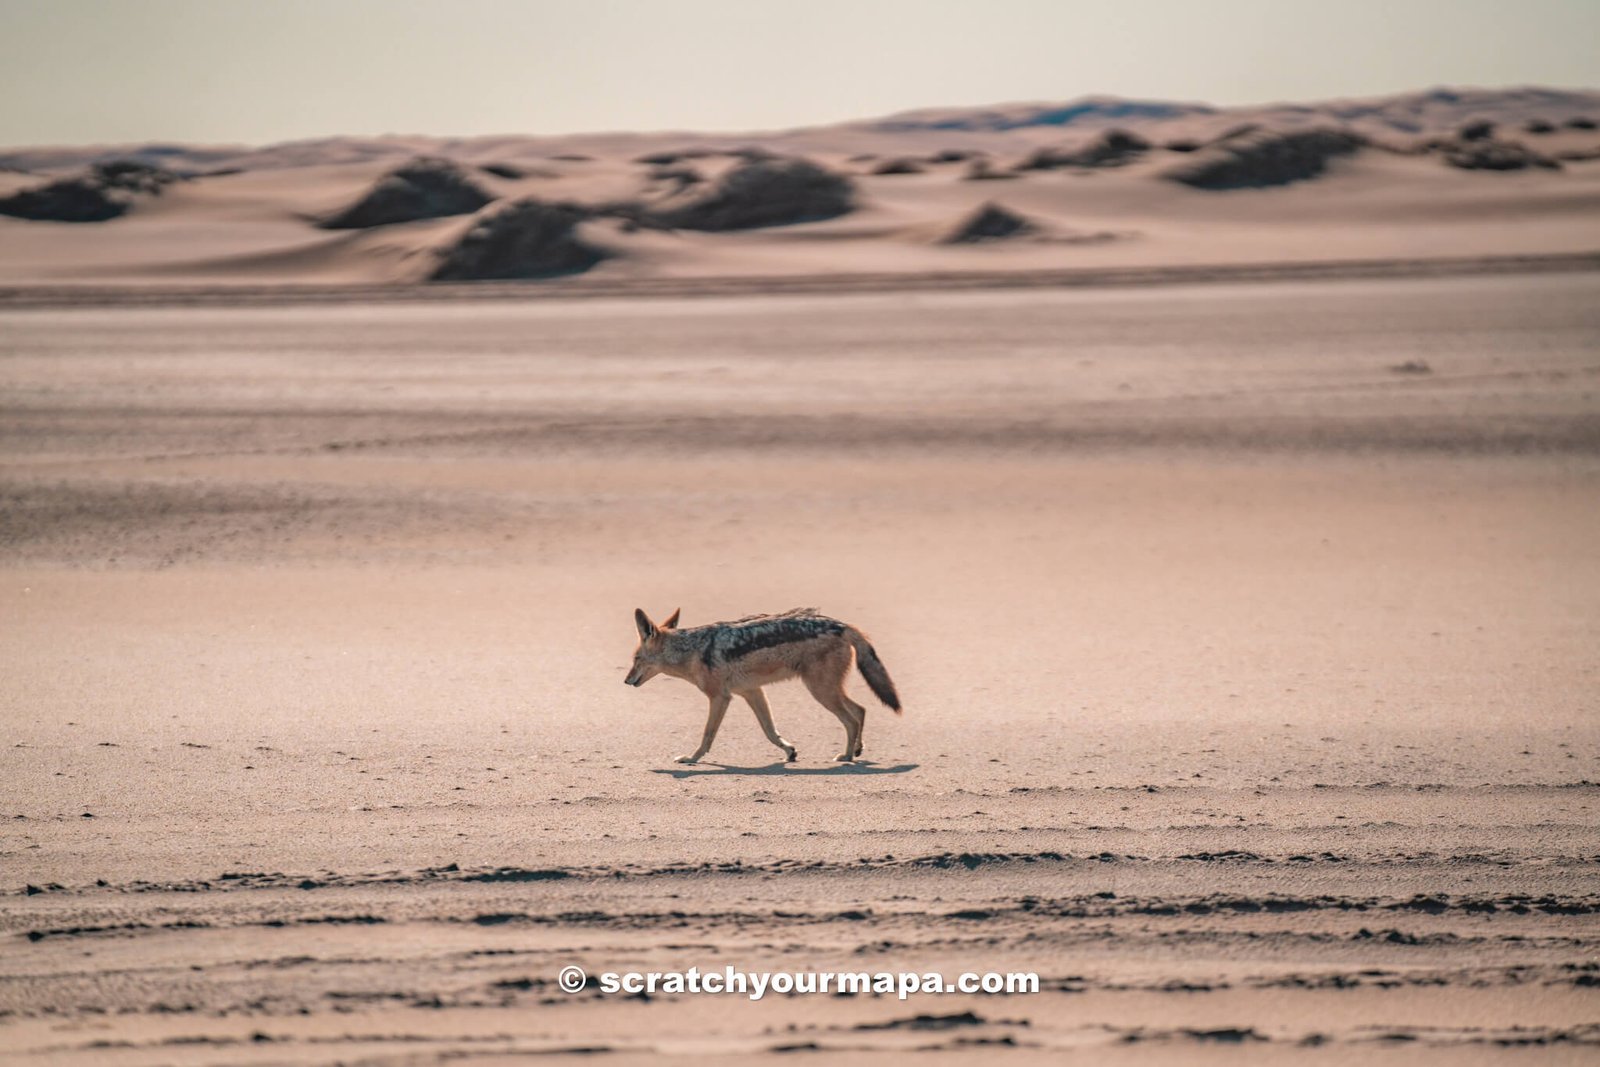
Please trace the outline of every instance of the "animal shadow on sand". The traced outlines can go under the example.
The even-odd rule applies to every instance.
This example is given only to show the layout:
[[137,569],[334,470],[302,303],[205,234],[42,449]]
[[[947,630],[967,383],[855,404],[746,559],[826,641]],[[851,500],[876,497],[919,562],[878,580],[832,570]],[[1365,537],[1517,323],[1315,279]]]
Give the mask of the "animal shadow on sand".
[[827,766],[796,766],[790,763],[778,762],[757,767],[707,763],[689,767],[653,769],[653,773],[663,774],[679,779],[711,775],[766,776],[794,776],[841,775],[856,776],[906,773],[920,767],[919,763],[903,763],[891,765],[881,765],[859,760],[853,763],[838,763]]

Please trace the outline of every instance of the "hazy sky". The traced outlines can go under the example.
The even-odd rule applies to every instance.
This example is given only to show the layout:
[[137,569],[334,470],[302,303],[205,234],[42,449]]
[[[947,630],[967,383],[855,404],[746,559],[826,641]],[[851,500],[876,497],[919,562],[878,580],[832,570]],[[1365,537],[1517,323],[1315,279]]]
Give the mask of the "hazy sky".
[[0,145],[161,140],[256,143],[341,133],[546,133],[638,129],[758,130],[837,121],[917,107],[1063,99],[1091,93],[1238,103],[1383,94],[1440,84],[1600,86],[1600,0],[807,0],[0,0]]

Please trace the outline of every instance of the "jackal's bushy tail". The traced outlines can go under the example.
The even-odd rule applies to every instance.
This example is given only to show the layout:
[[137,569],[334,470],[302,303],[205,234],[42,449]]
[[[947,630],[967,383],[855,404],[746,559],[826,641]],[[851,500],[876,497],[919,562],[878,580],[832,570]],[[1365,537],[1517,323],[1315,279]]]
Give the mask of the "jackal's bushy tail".
[[857,667],[871,690],[881,702],[897,714],[901,714],[901,703],[893,682],[879,657],[865,635],[851,627],[847,632],[850,641],[855,650]]

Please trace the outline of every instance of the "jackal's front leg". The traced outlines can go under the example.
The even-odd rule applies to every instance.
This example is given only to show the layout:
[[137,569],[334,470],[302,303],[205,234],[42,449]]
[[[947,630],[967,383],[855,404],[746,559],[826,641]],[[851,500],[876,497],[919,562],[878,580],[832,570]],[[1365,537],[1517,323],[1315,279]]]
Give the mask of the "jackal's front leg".
[[710,698],[710,704],[708,718],[700,745],[694,753],[678,757],[676,763],[696,764],[711,748],[724,716],[730,702],[730,695],[720,694]]
[[796,747],[778,733],[772,719],[770,709],[761,690],[755,689],[742,694],[743,698],[751,707],[763,732],[769,741],[784,751],[787,762],[794,762],[797,758]]

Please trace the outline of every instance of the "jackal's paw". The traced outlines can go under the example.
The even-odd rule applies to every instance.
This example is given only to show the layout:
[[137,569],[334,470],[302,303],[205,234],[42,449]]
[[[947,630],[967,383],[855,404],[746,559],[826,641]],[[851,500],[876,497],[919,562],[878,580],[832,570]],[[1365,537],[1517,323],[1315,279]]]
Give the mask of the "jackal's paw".
[[835,758],[837,762],[846,763],[853,763],[855,758],[853,754],[846,752],[838,754]]
[[786,762],[796,762],[798,757],[797,749],[791,746],[791,747],[785,749],[786,758]]
[[687,764],[692,765],[697,763],[700,757],[696,755],[691,754],[677,757],[675,762],[681,764]]

